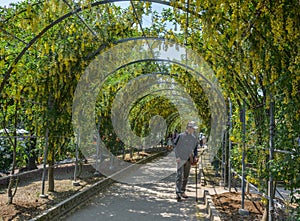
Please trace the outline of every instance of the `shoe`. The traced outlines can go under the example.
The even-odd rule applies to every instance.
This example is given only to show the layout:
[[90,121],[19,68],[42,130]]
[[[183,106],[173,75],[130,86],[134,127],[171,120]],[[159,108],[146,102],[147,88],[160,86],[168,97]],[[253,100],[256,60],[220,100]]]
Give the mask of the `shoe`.
[[181,201],[181,194],[180,193],[176,193],[177,198],[176,196],[177,201]]
[[184,198],[188,198],[188,197],[184,192],[181,196]]

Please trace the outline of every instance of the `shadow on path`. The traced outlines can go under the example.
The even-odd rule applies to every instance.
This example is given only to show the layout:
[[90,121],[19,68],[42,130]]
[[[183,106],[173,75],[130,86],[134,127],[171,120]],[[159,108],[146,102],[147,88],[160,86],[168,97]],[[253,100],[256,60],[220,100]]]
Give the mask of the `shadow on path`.
[[195,183],[191,175],[187,191],[189,198],[177,203],[175,196],[175,174],[174,174],[158,182],[150,184],[142,184],[132,185],[120,183],[117,183],[113,185],[103,193],[100,193],[83,207],[74,212],[64,220],[71,221],[81,221],[98,220],[121,221],[133,221],[137,220],[142,221],[155,221],[164,220],[181,221],[185,220],[189,221],[200,220],[204,220],[203,216],[199,213],[199,209],[197,209],[195,195]]

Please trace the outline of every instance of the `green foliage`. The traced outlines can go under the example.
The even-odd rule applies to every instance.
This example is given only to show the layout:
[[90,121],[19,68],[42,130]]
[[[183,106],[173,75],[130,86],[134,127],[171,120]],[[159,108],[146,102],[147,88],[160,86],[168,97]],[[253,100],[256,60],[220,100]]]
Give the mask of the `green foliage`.
[[0,171],[3,172],[7,172],[10,168],[13,161],[12,156],[12,151],[10,147],[7,143],[6,140],[1,138],[0,141]]
[[[1,127],[23,126],[38,136],[44,136],[47,127],[50,131],[49,142],[51,151],[59,155],[59,160],[72,151],[68,144],[73,135],[71,122],[73,95],[77,84],[85,69],[101,49],[112,47],[114,42],[127,38],[145,36],[155,37],[162,36],[180,43],[201,54],[214,70],[222,88],[224,97],[229,97],[233,104],[233,127],[230,138],[236,144],[232,150],[233,168],[240,170],[242,131],[239,113],[244,100],[247,111],[246,160],[252,169],[247,171],[248,179],[263,187],[270,170],[278,181],[283,181],[291,191],[300,187],[299,178],[299,153],[294,141],[300,132],[300,116],[299,29],[300,18],[299,1],[259,1],[247,0],[242,2],[218,0],[189,1],[189,14],[186,13],[186,1],[170,1],[171,7],[162,10],[162,13],[156,12],[149,2],[135,2],[127,8],[121,8],[113,4],[98,5],[92,8],[91,1],[80,1],[69,6],[60,0],[49,1],[28,1],[6,9],[0,8],[1,19],[0,46],[0,104],[1,108],[0,115]],[[203,90],[191,74],[178,65],[172,64],[168,65],[154,62],[142,62],[131,64],[111,74],[104,83],[97,100],[96,111],[101,120],[100,134],[111,139],[105,141],[112,149],[119,144],[110,119],[112,103],[118,91],[134,78],[159,71],[161,75],[166,74],[186,89],[195,102],[203,122],[201,126],[209,132],[211,114],[207,104],[209,102]],[[179,115],[172,102],[161,96],[149,96],[136,103],[130,114],[130,124],[137,135],[146,136],[149,132],[149,121],[151,117],[158,114],[164,117],[172,115],[174,120],[168,120],[169,132],[180,127]],[[269,123],[269,114],[270,94],[275,100],[275,148],[286,151],[293,154],[276,153],[273,161],[268,163]],[[144,15],[151,16],[153,23],[142,30],[140,25]],[[24,55],[18,58],[23,49]]]

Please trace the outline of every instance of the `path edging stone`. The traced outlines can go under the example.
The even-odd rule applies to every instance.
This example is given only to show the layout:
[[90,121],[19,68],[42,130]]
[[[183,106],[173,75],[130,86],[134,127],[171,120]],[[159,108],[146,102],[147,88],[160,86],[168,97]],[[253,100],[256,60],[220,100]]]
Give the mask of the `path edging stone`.
[[[32,219],[29,220],[32,221],[48,221],[57,220],[64,215],[79,207],[85,203],[91,198],[100,192],[104,190],[112,184],[116,182],[113,178],[117,176],[123,172],[130,169],[130,168],[135,165],[133,164],[128,167],[123,169],[123,170],[117,172],[109,177],[106,178],[77,193],[65,200],[46,210],[41,214],[37,216]],[[157,157],[158,157],[164,153],[165,152],[162,152],[155,154],[141,160],[138,163],[142,164],[150,161]]]
[[204,200],[206,209],[206,213],[208,214],[210,220],[213,221],[221,221],[221,219],[219,213],[215,207],[214,202],[213,204],[212,198],[208,190],[204,190]]

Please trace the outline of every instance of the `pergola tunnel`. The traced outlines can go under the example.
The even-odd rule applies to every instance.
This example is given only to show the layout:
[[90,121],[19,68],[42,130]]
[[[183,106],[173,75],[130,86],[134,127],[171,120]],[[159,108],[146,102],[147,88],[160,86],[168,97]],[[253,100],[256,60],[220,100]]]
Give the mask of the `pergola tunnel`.
[[[293,0],[289,2],[255,1],[235,2],[202,0],[164,1],[160,0],[146,1],[127,1],[59,0],[39,1],[31,0],[0,8],[0,98],[0,154],[1,160],[0,171],[11,174],[7,192],[9,204],[14,200],[13,186],[17,184],[18,176],[14,174],[17,169],[31,170],[39,166],[44,169],[41,176],[42,186],[41,195],[45,195],[45,182],[48,178],[48,191],[55,191],[54,170],[58,162],[74,158],[75,164],[74,182],[77,180],[78,167],[82,160],[88,161],[98,173],[108,176],[131,165],[133,161],[126,161],[127,157],[133,158],[134,153],[168,151],[167,155],[158,164],[173,159],[174,149],[166,149],[169,139],[176,132],[183,132],[189,121],[195,121],[199,128],[196,132],[197,138],[200,133],[205,135],[207,148],[206,156],[208,168],[213,165],[215,170],[220,171],[223,185],[231,190],[234,177],[240,177],[243,202],[247,183],[262,195],[268,218],[276,218],[274,198],[281,187],[290,190],[290,198],[280,197],[294,205],[299,205],[299,198],[295,197],[299,191],[300,99],[299,50],[299,12],[296,8],[300,1]],[[171,174],[167,169],[157,176],[158,180]],[[299,210],[290,208],[289,214],[299,214]],[[141,171],[144,166],[137,166]]]

